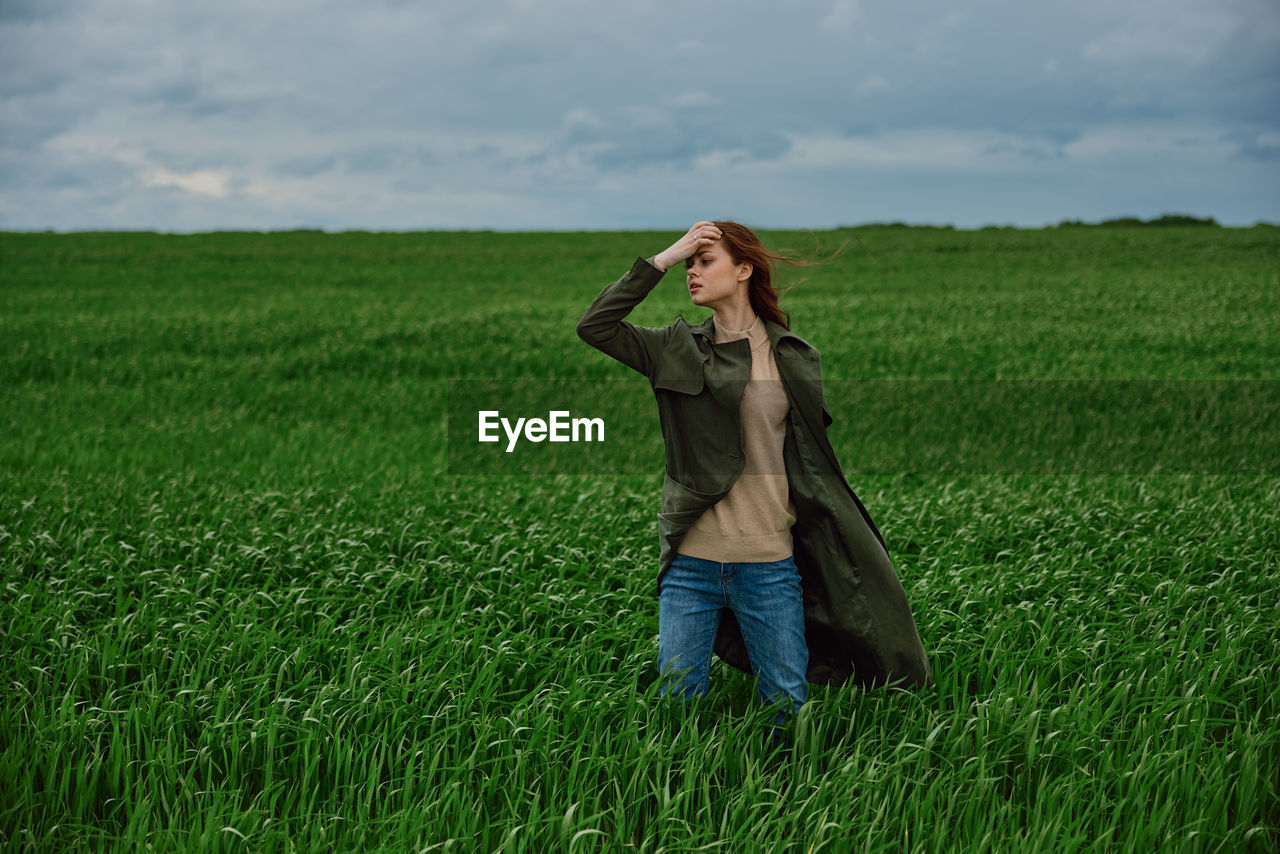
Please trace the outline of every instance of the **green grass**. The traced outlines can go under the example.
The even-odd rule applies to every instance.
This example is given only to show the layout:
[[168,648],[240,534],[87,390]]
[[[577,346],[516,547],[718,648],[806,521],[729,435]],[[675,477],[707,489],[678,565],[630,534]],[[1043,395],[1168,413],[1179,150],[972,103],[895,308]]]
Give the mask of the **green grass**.
[[[673,234],[226,234],[183,236],[136,234],[0,235],[0,692],[0,842],[7,850],[766,851],[1273,851],[1280,843],[1280,696],[1274,663],[1280,644],[1280,479],[1274,466],[1246,475],[1130,472],[1042,475],[990,469],[889,471],[868,461],[858,409],[833,398],[832,439],[853,485],[886,536],[935,670],[937,690],[898,695],[815,686],[796,726],[794,755],[771,758],[749,678],[717,664],[702,718],[656,697],[656,517],[661,474],[450,476],[445,437],[449,379],[559,380],[645,381],[576,339],[573,324],[601,287]],[[829,380],[1280,380],[1280,230],[1148,228],[1023,231],[870,230],[786,297],[795,331],[820,348]],[[695,316],[677,276],[669,276],[631,318],[649,326]],[[772,245],[810,251],[808,234],[766,233]],[[819,233],[828,250],[853,232]]]

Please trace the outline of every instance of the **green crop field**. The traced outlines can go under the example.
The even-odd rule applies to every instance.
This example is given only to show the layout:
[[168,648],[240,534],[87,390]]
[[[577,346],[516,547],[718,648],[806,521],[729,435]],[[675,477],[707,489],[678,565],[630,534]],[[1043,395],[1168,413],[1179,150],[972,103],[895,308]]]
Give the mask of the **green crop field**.
[[[1275,851],[1280,845],[1280,426],[1280,228],[1134,227],[1021,230],[874,229],[762,233],[772,247],[839,255],[815,269],[782,272],[794,331],[822,350],[837,455],[888,542],[938,679],[936,690],[908,693],[813,686],[787,755],[770,754],[751,679],[717,662],[700,715],[657,697],[657,529],[662,446],[645,379],[579,341],[573,326],[600,288],[677,237],[676,233],[0,234],[0,654],[0,848],[17,851]],[[465,462],[457,390],[470,380],[619,392],[653,420],[587,467],[528,473],[528,456]],[[1146,381],[1095,408],[1051,391],[1016,406],[1003,402],[1024,381]],[[646,326],[701,317],[674,270],[629,319]],[[924,446],[893,444],[914,429]]]

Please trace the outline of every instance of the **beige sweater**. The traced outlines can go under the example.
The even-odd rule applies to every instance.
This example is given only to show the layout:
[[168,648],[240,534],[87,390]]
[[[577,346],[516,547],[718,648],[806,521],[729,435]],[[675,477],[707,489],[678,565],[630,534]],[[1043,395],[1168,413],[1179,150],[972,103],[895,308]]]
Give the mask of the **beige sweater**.
[[758,317],[747,331],[728,331],[714,320],[716,344],[746,338],[750,340],[752,359],[751,373],[740,403],[745,461],[743,472],[726,496],[704,512],[695,522],[679,545],[678,552],[688,556],[726,563],[775,561],[791,556],[793,549],[791,526],[796,520],[795,510],[790,498],[783,451],[789,403],[777,369],[764,321]]

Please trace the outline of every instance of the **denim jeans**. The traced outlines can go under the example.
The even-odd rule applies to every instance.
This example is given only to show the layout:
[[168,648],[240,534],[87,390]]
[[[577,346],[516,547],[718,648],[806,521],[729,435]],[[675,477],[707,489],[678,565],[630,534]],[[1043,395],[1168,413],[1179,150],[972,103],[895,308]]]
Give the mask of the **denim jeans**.
[[660,694],[676,693],[682,700],[707,694],[714,641],[723,609],[732,610],[741,630],[763,703],[780,707],[774,718],[775,724],[783,723],[807,698],[806,672],[808,661],[800,580],[793,556],[778,561],[751,563],[722,563],[678,554],[661,581],[659,604],[659,669],[663,683]]

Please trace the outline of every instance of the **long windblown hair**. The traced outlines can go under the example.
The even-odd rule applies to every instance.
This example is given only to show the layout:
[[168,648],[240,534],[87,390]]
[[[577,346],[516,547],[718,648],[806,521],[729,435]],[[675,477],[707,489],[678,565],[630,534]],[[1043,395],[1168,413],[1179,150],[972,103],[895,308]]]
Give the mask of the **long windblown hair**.
[[[779,298],[800,282],[794,282],[780,293],[773,283],[775,264],[779,262],[801,267],[814,266],[822,261],[801,260],[768,249],[751,229],[732,221],[715,221],[714,225],[721,230],[722,242],[735,264],[744,262],[751,263],[753,268],[748,284],[748,293],[751,306],[757,315],[790,329],[790,314],[780,309]],[[843,250],[843,245],[835,254]]]

